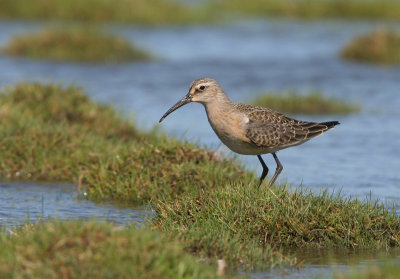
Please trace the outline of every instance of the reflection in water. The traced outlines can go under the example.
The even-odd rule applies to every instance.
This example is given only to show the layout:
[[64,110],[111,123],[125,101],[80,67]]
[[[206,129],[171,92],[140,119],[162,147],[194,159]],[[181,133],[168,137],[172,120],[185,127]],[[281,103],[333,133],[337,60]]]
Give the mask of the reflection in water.
[[321,278],[331,278],[333,273],[338,271],[347,273],[355,269],[360,269],[368,267],[373,264],[377,264],[386,260],[395,259],[400,259],[400,249],[387,250],[359,250],[337,249],[301,249],[297,250],[293,250],[291,254],[296,256],[299,260],[306,259],[305,263],[298,269],[276,269],[266,272],[254,272],[250,274],[251,278],[283,278],[298,279]]
[[130,208],[119,208],[112,204],[108,203],[95,203],[77,195],[76,186],[70,185],[60,185],[25,183],[0,183],[0,184],[0,225],[17,225],[27,221],[34,222],[40,219],[91,219],[106,220],[112,222],[117,225],[123,225],[129,223],[142,223],[145,217],[151,217],[153,212],[149,209],[141,208],[134,209]]

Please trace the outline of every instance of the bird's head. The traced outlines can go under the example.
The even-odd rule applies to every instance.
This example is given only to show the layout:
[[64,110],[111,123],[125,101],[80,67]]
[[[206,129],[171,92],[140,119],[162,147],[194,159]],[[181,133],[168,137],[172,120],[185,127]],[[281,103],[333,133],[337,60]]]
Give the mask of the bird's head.
[[179,101],[166,112],[159,121],[160,122],[165,118],[171,113],[182,106],[188,103],[192,102],[196,102],[201,103],[205,105],[216,100],[220,97],[226,98],[225,94],[219,85],[214,79],[208,78],[201,78],[192,82],[189,89],[189,92]]

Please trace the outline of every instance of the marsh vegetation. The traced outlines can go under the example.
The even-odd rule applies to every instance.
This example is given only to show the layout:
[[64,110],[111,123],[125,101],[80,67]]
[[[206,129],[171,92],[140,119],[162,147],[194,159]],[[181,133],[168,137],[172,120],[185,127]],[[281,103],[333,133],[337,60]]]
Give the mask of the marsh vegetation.
[[[400,246],[396,233],[400,230],[400,219],[393,212],[376,202],[356,200],[325,192],[314,194],[306,189],[292,189],[282,186],[271,188],[261,187],[256,189],[257,180],[255,176],[230,159],[217,156],[213,152],[192,144],[172,139],[158,133],[138,131],[132,122],[122,117],[110,106],[94,103],[78,87],[65,87],[55,84],[36,83],[19,83],[0,92],[0,114],[3,120],[0,130],[0,176],[8,180],[60,181],[76,183],[88,193],[88,197],[97,200],[114,200],[128,205],[149,204],[155,208],[157,217],[150,222],[155,235],[162,235],[163,243],[155,243],[158,251],[169,250],[169,242],[178,243],[178,247],[211,263],[218,259],[225,259],[231,269],[239,268],[271,267],[279,265],[296,266],[300,260],[283,252],[282,248],[333,247],[388,249]],[[74,263],[67,259],[88,245],[98,252],[109,244],[105,236],[115,230],[134,245],[136,240],[128,240],[144,233],[136,229],[116,229],[109,225],[54,222],[50,221],[16,233],[4,251],[8,256],[3,258],[3,270],[7,275],[22,266],[26,272],[42,275],[55,270],[43,268],[65,264],[66,272],[73,275],[77,268]],[[35,241],[42,242],[40,237],[54,239],[49,245],[64,255],[61,240],[75,247],[65,258],[57,259],[54,253],[43,255],[38,261],[32,256],[44,253]],[[92,253],[86,261],[93,275],[103,271],[94,267],[106,258],[92,261]],[[167,256],[163,259],[174,269],[181,259]],[[17,246],[27,242],[33,246],[28,255]],[[100,237],[99,244],[84,241],[93,238]],[[15,260],[29,258],[28,266]],[[188,267],[188,276],[197,272],[193,267]],[[161,274],[165,263],[160,263]],[[1,235],[2,239],[7,239],[11,236]]]
[[143,204],[152,199],[169,199],[190,191],[200,191],[201,189],[217,187],[225,182],[244,177],[250,178],[252,175],[244,171],[231,160],[218,157],[214,153],[187,142],[183,142],[150,132],[139,132],[132,122],[121,117],[112,107],[94,103],[78,87],[63,87],[55,84],[21,83],[0,92],[0,114],[3,120],[0,130],[1,137],[0,154],[0,176],[10,179],[27,179],[37,181],[60,181],[78,183],[88,186],[88,192],[92,197],[112,199],[130,203]]
[[87,0],[83,1],[75,0],[55,0],[51,1],[37,0],[30,1],[18,0],[3,0],[0,12],[0,18],[11,19],[50,20],[78,21],[85,22],[118,22],[122,23],[127,22],[141,24],[154,24],[179,23],[191,21],[195,14],[190,11],[187,7],[177,1],[163,0],[154,0],[150,1],[144,0],[117,0],[119,1],[107,0],[98,1],[96,0]]
[[400,7],[400,2],[395,0],[371,1],[360,1],[354,0],[348,1],[322,0],[306,0],[292,1],[270,0],[252,0],[248,1],[232,0],[222,0],[218,1],[208,1],[209,10],[223,11],[227,14],[231,13],[235,15],[240,15],[250,17],[263,17],[267,16],[278,17],[306,18],[311,19],[344,18],[355,19],[353,18],[366,19],[400,19],[399,11]]
[[341,53],[342,57],[347,60],[352,61],[368,63],[382,64],[391,65],[400,64],[400,34],[384,29],[378,29],[368,34],[355,38],[345,46]]
[[[330,252],[342,249],[347,257],[356,250],[365,260],[368,251],[392,252],[399,248],[400,219],[395,207],[383,205],[372,198],[358,199],[348,196],[354,194],[362,197],[367,190],[384,200],[389,190],[396,203],[396,182],[398,178],[396,164],[385,164],[398,158],[395,141],[387,141],[387,136],[398,138],[397,67],[367,67],[340,62],[338,53],[345,36],[372,27],[368,21],[353,23],[322,19],[384,19],[383,25],[399,19],[400,2],[396,0],[370,1],[300,0],[296,1],[264,0],[235,0],[203,1],[196,4],[172,0],[51,0],[3,0],[0,11],[2,42],[10,41],[3,51],[11,56],[60,61],[96,62],[89,65],[54,63],[44,63],[1,56],[2,74],[0,80],[2,84],[22,78],[59,80],[65,85],[72,81],[91,89],[98,99],[137,112],[139,117],[148,118],[151,126],[155,122],[144,103],[154,105],[152,112],[164,109],[163,98],[154,89],[160,85],[172,94],[182,88],[177,84],[194,75],[198,69],[207,73],[225,73],[226,90],[243,92],[257,88],[286,88],[287,84],[297,87],[332,88],[337,92],[350,92],[366,106],[381,106],[383,112],[375,115],[366,113],[344,116],[359,111],[361,106],[331,98],[325,99],[323,93],[266,95],[254,100],[254,104],[293,114],[340,114],[344,124],[339,133],[321,144],[328,149],[320,161],[315,160],[324,150],[315,143],[312,154],[303,161],[294,156],[286,169],[291,169],[296,164],[313,161],[313,167],[302,167],[289,175],[293,186],[256,187],[259,178],[238,161],[197,144],[172,138],[157,129],[144,130],[112,106],[94,102],[81,87],[38,82],[21,82],[0,90],[0,177],[4,186],[13,187],[13,181],[48,182],[48,187],[59,187],[58,183],[72,184],[89,199],[97,204],[114,204],[126,208],[143,208],[155,211],[151,219],[145,219],[139,229],[135,224],[121,226],[96,220],[64,221],[50,219],[11,228],[2,217],[0,228],[0,278],[129,278],[133,276],[144,278],[217,278],[217,259],[226,261],[231,278],[248,271],[269,271],[273,267],[299,267],[310,262],[306,249]],[[342,54],[345,60],[394,65],[400,63],[398,33],[382,29],[354,40]],[[398,278],[398,260],[345,274],[337,273],[334,278]],[[52,23],[66,28],[47,28],[39,32],[12,37],[20,29],[31,30],[31,19],[38,25]],[[136,36],[156,53],[161,52],[166,59],[157,64],[152,54],[135,46]],[[155,62],[105,66],[97,62],[150,61]],[[381,146],[379,157],[364,155],[377,146]],[[201,138],[204,130],[200,121],[193,138]],[[325,161],[339,169],[326,170],[318,163]],[[383,137],[365,137],[369,127]],[[198,120],[194,112],[183,120],[192,123]],[[128,41],[102,29],[127,35]],[[245,77],[239,85],[237,77],[245,72],[253,77]],[[344,194],[331,192],[342,185]],[[163,127],[179,126],[172,120]],[[203,26],[173,26],[203,23]],[[216,142],[207,139],[205,143],[216,146]],[[307,186],[298,187],[304,177]],[[242,26],[241,19],[263,19],[246,21]],[[153,29],[143,25],[162,26]],[[77,208],[88,208],[77,202]],[[238,21],[234,24],[214,24]],[[294,20],[290,18],[319,20]]]
[[305,95],[302,95],[291,92],[284,92],[280,94],[272,93],[261,94],[253,100],[251,102],[253,105],[267,107],[280,112],[287,113],[296,114],[319,115],[344,114],[349,114],[357,112],[360,110],[360,106],[332,98],[325,98],[321,92],[312,92]]
[[216,266],[207,265],[184,251],[180,243],[159,232],[144,228],[139,229],[133,224],[128,227],[117,227],[107,223],[75,221],[60,221],[55,220],[34,224],[28,224],[14,230],[6,232],[0,232],[0,277],[5,278],[147,278],[216,278]]
[[321,1],[315,0],[286,1],[276,0],[251,0],[247,1],[233,0],[205,1],[192,6],[178,1],[166,0],[155,0],[151,1],[141,0],[120,0],[116,1],[108,0],[99,1],[93,0],[80,1],[76,0],[55,0],[51,1],[35,0],[31,1],[17,0],[3,0],[0,12],[0,18],[7,19],[56,20],[90,22],[108,22],[131,23],[149,25],[172,24],[191,24],[217,22],[236,18],[287,17],[297,18],[318,19],[332,18],[387,19],[396,20],[400,18],[399,12],[400,4],[397,0],[369,1],[343,1],[325,0]]
[[256,188],[244,183],[234,183],[198,194],[181,196],[171,203],[159,202],[157,206],[157,217],[155,222],[161,230],[174,234],[185,241],[189,250],[204,256],[222,257],[229,260],[231,264],[245,263],[252,267],[268,262],[273,265],[282,260],[282,255],[276,252],[271,254],[273,259],[266,259],[266,251],[295,248],[338,248],[363,249],[367,248],[380,249],[387,249],[391,247],[398,247],[400,243],[396,233],[400,228],[399,218],[395,214],[376,202],[370,201],[362,201],[346,198],[339,194],[330,194],[326,191],[319,194],[314,194],[306,189],[292,189],[282,186],[270,188],[264,187]]
[[39,32],[19,35],[10,41],[3,50],[4,53],[11,56],[60,61],[93,62],[124,62],[150,60],[152,55],[134,46],[128,41],[115,35],[109,34],[96,28],[82,27],[78,27],[52,28],[46,29]]

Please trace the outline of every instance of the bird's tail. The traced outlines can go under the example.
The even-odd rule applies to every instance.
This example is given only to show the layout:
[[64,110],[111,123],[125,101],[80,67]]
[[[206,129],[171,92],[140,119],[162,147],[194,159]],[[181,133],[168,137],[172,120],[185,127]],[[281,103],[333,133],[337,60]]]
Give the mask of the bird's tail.
[[328,130],[334,127],[335,126],[341,124],[337,121],[330,121],[326,122],[319,123],[320,125],[324,125],[327,127],[327,131]]
[[302,133],[298,132],[299,137],[304,136],[304,139],[310,139],[321,135],[326,131],[330,129],[339,124],[341,124],[337,121],[330,121],[328,122],[323,122],[319,123],[313,122],[305,122],[301,124],[302,128]]

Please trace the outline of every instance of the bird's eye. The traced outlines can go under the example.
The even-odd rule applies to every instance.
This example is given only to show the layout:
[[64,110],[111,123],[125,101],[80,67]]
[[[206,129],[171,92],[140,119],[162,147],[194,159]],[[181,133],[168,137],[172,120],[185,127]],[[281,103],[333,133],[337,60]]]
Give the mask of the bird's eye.
[[202,91],[205,89],[205,86],[203,85],[199,87],[199,90]]

